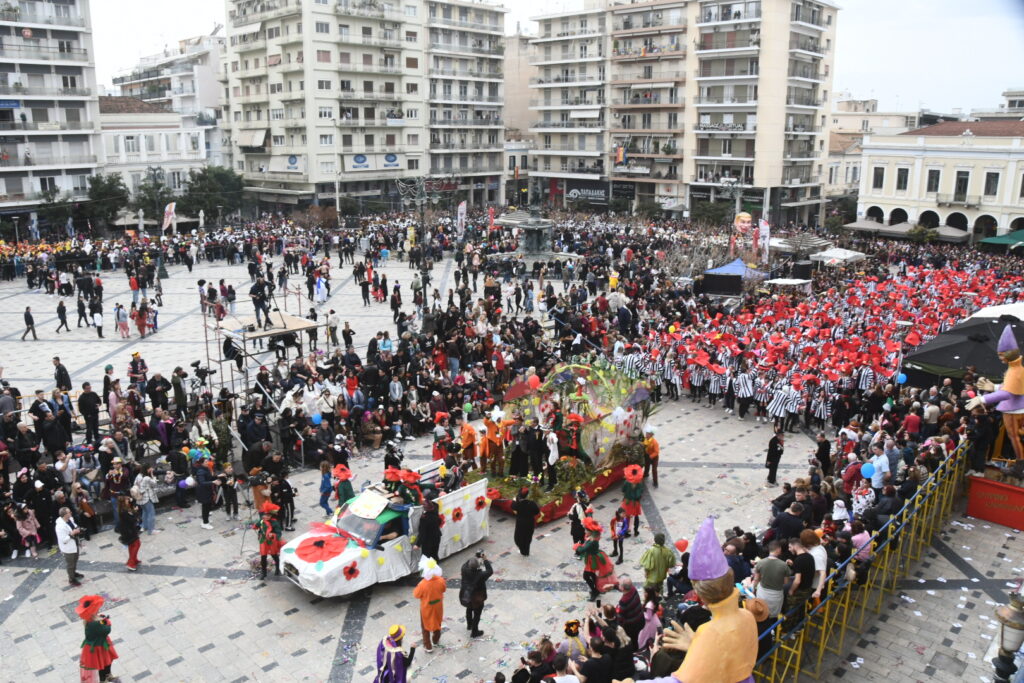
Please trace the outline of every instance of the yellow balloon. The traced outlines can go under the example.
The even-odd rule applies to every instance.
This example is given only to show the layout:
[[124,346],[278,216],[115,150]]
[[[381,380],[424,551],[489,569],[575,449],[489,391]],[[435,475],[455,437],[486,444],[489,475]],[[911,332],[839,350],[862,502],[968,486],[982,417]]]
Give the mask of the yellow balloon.
[[676,329],[674,325],[670,325],[668,329],[669,333],[675,333]]

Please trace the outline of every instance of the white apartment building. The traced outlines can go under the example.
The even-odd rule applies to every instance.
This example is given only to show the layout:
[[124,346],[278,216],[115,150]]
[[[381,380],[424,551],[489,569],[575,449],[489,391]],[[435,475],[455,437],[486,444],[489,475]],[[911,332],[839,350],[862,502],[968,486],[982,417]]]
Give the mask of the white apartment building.
[[102,161],[97,127],[98,111],[90,14],[88,0],[68,0],[60,3],[40,2],[5,3],[0,10],[0,214],[6,217],[19,216],[24,227],[33,217],[44,192],[70,193],[76,199],[84,198],[88,189],[87,178],[95,174]]
[[200,126],[207,129],[204,135],[207,142],[206,157],[210,165],[231,165],[221,146],[222,136],[216,128],[220,114],[221,87],[218,80],[226,38],[216,35],[204,35],[181,40],[176,47],[142,58],[137,65],[127,72],[115,77],[112,82],[121,95],[160,105],[185,117],[185,126]]
[[100,96],[99,101],[99,116],[104,154],[106,161],[104,172],[120,174],[133,194],[146,177],[147,169],[152,167],[159,168],[164,175],[165,183],[177,193],[183,190],[191,170],[198,170],[206,165],[206,136],[208,128],[194,126],[187,116],[166,109],[163,104],[147,102],[133,97],[115,96]]
[[906,222],[934,227],[945,226],[971,232],[977,239],[1024,229],[1024,121],[945,122],[897,135],[872,135],[864,137],[857,217],[892,225]]
[[649,0],[594,2],[581,11],[540,16],[540,35],[532,41],[534,63],[540,70],[532,86],[532,104],[539,114],[531,128],[537,144],[530,157],[537,199],[562,206],[570,194],[596,201],[616,199],[655,200],[668,209],[687,211],[700,201],[737,201],[746,210],[777,222],[815,223],[824,204],[823,173],[828,147],[828,111],[837,10],[831,0],[751,0],[742,2]]
[[996,109],[980,109],[971,111],[970,118],[983,121],[1003,120],[1018,121],[1024,120],[1024,88],[1009,88],[1002,93],[1002,100]]
[[225,126],[229,128],[234,164],[262,209],[284,210],[300,205],[333,203],[336,186],[341,195],[357,197],[368,211],[401,208],[396,179],[431,176],[450,194],[461,193],[472,202],[499,201],[501,165],[501,7],[455,0],[388,2],[371,0],[228,0],[228,36],[222,76]]

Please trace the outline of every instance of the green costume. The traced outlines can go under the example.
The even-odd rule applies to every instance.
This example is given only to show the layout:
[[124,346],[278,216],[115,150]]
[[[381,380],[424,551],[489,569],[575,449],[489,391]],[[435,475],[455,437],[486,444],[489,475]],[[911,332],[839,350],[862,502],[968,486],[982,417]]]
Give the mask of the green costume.
[[645,551],[640,560],[640,565],[645,569],[645,587],[661,589],[670,568],[674,566],[676,559],[674,553],[663,545],[656,544]]

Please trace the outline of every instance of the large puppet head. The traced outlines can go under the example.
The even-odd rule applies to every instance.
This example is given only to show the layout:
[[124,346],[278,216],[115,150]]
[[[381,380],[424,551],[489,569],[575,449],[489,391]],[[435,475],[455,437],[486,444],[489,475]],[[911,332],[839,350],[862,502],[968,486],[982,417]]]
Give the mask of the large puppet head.
[[1021,356],[1019,348],[1011,326],[1009,324],[1004,327],[998,343],[997,350],[1000,357],[1004,362],[1009,363],[1019,359]]
[[716,535],[713,517],[707,517],[698,531],[691,548],[688,573],[695,590],[706,605],[719,602],[731,595],[734,588],[733,570],[729,567]]

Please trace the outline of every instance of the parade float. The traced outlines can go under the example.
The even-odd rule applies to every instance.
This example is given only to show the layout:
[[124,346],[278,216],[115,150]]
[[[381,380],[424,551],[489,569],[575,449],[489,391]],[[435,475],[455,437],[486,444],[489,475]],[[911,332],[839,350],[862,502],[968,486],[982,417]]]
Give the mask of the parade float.
[[[598,358],[592,363],[565,363],[555,366],[544,381],[535,375],[510,387],[503,397],[503,409],[506,414],[522,416],[524,428],[554,424],[559,440],[559,459],[556,466],[558,484],[548,491],[543,477],[535,475],[492,478],[487,494],[496,509],[511,514],[513,500],[523,487],[530,489],[529,497],[542,508],[537,523],[546,523],[566,516],[574,502],[574,493],[581,488],[592,499],[623,480],[625,469],[629,464],[643,464],[644,446],[641,439],[644,427],[656,406],[651,400],[646,382],[632,379],[607,359]],[[471,481],[474,476],[472,472],[466,479]]]
[[[421,505],[395,505],[389,501],[388,492],[381,484],[375,484],[364,489],[338,508],[325,523],[312,524],[310,530],[286,543],[281,552],[282,571],[286,577],[303,589],[320,597],[334,597],[348,595],[375,584],[399,579],[417,571],[421,554],[417,544],[417,535],[423,510]],[[491,502],[486,496],[487,478],[479,480],[437,498],[441,537],[437,559],[441,560],[484,539],[489,533],[489,510]],[[417,486],[424,489],[436,485],[441,462],[435,461],[418,468]]]

